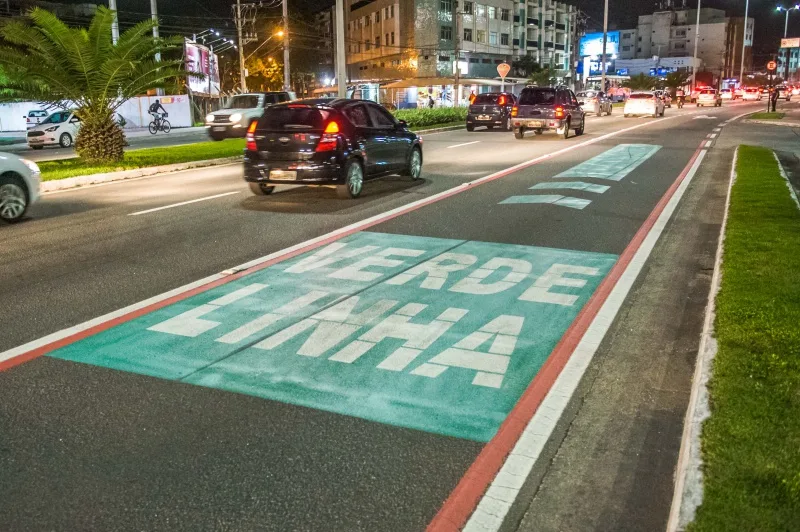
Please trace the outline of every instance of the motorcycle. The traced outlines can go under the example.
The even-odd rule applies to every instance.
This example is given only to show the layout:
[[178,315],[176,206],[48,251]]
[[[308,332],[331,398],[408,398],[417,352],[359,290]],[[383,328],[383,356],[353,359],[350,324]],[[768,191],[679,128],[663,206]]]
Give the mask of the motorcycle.
[[680,110],[683,106],[684,102],[684,97],[682,96],[678,96],[677,99],[677,106]]

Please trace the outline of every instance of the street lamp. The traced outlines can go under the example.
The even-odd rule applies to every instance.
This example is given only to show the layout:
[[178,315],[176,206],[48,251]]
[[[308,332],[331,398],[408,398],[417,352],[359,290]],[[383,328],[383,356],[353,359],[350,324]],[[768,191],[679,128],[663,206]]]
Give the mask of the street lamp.
[[776,6],[776,11],[780,12],[784,10],[786,14],[785,17],[784,38],[788,37],[787,36],[788,26],[788,20],[789,12],[793,10],[800,10],[800,3],[795,5],[787,8],[782,6]]

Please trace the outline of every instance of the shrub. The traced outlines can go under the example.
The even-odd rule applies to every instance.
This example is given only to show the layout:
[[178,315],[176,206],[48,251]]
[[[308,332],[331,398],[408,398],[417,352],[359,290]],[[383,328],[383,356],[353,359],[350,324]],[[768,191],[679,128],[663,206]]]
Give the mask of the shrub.
[[442,108],[408,109],[393,111],[394,116],[399,120],[403,120],[407,122],[409,127],[416,128],[466,121],[467,108],[461,107],[456,108]]

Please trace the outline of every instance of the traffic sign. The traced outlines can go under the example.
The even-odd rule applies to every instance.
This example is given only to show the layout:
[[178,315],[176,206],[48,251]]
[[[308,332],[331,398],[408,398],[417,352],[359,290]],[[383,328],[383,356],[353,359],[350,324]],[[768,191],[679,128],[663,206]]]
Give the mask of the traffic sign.
[[502,62],[504,63],[500,63],[497,67],[497,71],[501,78],[505,78],[509,72],[511,67],[508,63]]
[[767,64],[767,69],[768,71],[772,71],[776,70],[777,66],[777,65],[776,61],[769,61]]
[[800,48],[800,38],[785,38],[781,39],[781,43],[780,48]]

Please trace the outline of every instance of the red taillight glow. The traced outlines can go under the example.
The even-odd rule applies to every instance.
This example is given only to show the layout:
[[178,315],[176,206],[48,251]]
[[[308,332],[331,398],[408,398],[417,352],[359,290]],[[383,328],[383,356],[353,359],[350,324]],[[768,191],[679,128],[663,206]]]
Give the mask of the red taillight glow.
[[339,126],[335,121],[331,121],[327,125],[315,150],[317,152],[322,152],[335,151],[338,146],[338,140]]
[[517,117],[518,115],[518,108],[519,107],[516,106],[512,107],[511,114],[512,117]]
[[564,110],[563,107],[559,107],[561,106],[555,108],[555,117],[558,118],[564,118],[565,116]]
[[255,121],[250,124],[250,125],[247,131],[246,138],[246,151],[257,151],[257,148],[255,140],[255,131],[257,126],[257,122]]
[[498,100],[498,105],[503,106],[506,104],[506,99],[504,95],[501,95]]

